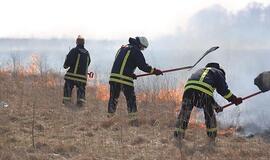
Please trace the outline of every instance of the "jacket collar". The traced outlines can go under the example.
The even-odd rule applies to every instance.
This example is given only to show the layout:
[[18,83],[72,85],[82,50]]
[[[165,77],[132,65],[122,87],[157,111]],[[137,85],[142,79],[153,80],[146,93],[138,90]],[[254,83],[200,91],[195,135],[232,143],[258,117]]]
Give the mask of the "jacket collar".
[[130,45],[133,45],[131,46],[135,47],[139,49],[139,44],[137,40],[133,38],[130,37],[129,40]]
[[75,47],[78,48],[84,48],[84,45],[80,44],[79,44]]

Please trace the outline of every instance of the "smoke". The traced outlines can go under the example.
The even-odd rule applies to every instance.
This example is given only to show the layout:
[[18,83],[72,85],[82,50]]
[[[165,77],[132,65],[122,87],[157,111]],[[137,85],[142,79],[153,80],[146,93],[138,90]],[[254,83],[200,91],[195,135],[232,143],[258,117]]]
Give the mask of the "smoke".
[[[261,72],[270,70],[269,59],[270,61],[270,38],[270,6],[264,6],[259,3],[251,3],[245,8],[236,13],[232,13],[220,6],[216,5],[200,11],[190,19],[188,26],[186,30],[179,31],[176,35],[168,37],[164,37],[155,42],[153,47],[152,52],[158,52],[157,54],[161,56],[162,61],[156,61],[167,66],[166,62],[170,62],[169,66],[177,65],[181,66],[193,64],[204,51],[213,46],[218,45],[220,49],[212,53],[203,60],[197,68],[202,67],[207,63],[213,61],[220,63],[226,72],[226,76],[229,87],[235,95],[244,97],[259,90],[254,84],[254,79]],[[217,116],[223,127],[236,126],[244,128],[244,133],[260,133],[270,129],[270,118],[269,93],[265,93],[247,100],[242,104],[236,107],[232,106]],[[221,96],[214,95],[219,104],[222,105],[227,103]]]
[[[144,53],[147,62],[155,67],[163,69],[169,69],[179,67],[193,65],[203,53],[212,46],[220,46],[220,49],[210,54],[201,61],[195,68],[190,71],[183,71],[165,74],[167,76],[177,78],[174,82],[177,81],[185,82],[189,75],[197,69],[204,66],[209,62],[214,61],[220,63],[226,72],[226,76],[229,87],[237,96],[245,96],[259,90],[253,83],[254,78],[261,72],[270,70],[269,59],[270,61],[270,37],[270,6],[265,6],[259,3],[252,3],[236,13],[233,13],[218,5],[215,5],[200,11],[191,18],[186,28],[184,29],[179,28],[178,32],[173,35],[164,36],[154,40],[150,39],[150,46]],[[234,106],[230,107],[223,112],[218,114],[218,119],[223,127],[234,125],[244,127],[248,132],[257,133],[263,132],[270,129],[270,118],[269,93],[265,93],[248,100],[236,107]],[[44,40],[40,39],[28,40],[18,40],[2,39],[0,45],[0,53],[1,61],[0,66],[3,66],[6,59],[6,53],[19,52],[23,54],[38,53],[47,55],[49,63],[55,68],[61,68],[67,53],[75,44],[74,40],[68,39],[58,39]],[[108,40],[86,40],[86,48],[89,49],[92,60],[90,70],[100,74],[103,80],[108,81],[108,76],[117,50],[120,46],[128,42],[128,36],[125,40],[118,41]],[[221,106],[227,103],[221,96],[215,95],[216,99]],[[165,81],[158,81],[155,77],[148,79],[157,83]],[[141,83],[139,78],[136,83]],[[157,78],[162,80],[162,77]]]

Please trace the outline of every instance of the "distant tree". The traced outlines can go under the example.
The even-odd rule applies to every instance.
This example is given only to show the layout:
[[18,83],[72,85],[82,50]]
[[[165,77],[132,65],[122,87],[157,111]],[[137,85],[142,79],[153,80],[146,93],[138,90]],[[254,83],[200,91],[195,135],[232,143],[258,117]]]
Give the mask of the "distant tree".
[[21,59],[18,53],[16,51],[15,53],[11,53],[10,55],[12,63],[12,75],[16,77],[18,75],[20,67],[21,67]]
[[37,65],[38,65],[39,72],[42,76],[48,72],[48,68],[47,57],[43,55],[42,55],[38,57]]
[[35,73],[37,74],[38,73],[43,76],[43,75],[47,73],[48,69],[48,66],[47,57],[42,55],[37,54],[33,54],[31,57],[31,63],[29,67],[29,72],[34,74]]

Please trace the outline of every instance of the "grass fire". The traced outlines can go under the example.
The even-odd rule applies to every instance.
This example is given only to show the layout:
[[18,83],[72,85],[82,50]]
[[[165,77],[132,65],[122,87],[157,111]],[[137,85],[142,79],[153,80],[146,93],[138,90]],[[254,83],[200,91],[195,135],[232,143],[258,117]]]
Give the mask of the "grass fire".
[[207,145],[207,141],[206,130],[201,110],[197,109],[193,110],[186,136],[184,147],[180,148],[176,145],[173,136],[176,114],[179,110],[184,87],[183,82],[174,88],[161,86],[154,88],[150,88],[145,84],[137,91],[137,95],[139,111],[139,127],[134,127],[129,125],[126,110],[126,103],[124,97],[120,96],[119,104],[117,113],[115,117],[111,119],[106,118],[107,107],[109,92],[108,84],[102,83],[89,83],[87,86],[87,103],[85,107],[77,110],[64,107],[61,102],[63,87],[63,79],[62,75],[54,72],[46,72],[42,74],[39,72],[38,63],[31,63],[30,68],[17,68],[20,70],[15,75],[13,70],[2,69],[0,73],[1,86],[0,95],[1,100],[5,101],[9,106],[5,108],[0,108],[0,159],[6,160],[33,159],[74,159],[78,160],[95,159],[197,159],[268,159],[270,156],[268,149],[270,146],[269,139],[262,136],[256,136],[252,138],[247,138],[238,135],[236,126],[232,126],[228,128],[220,128],[218,131],[218,137],[216,146],[211,149]]

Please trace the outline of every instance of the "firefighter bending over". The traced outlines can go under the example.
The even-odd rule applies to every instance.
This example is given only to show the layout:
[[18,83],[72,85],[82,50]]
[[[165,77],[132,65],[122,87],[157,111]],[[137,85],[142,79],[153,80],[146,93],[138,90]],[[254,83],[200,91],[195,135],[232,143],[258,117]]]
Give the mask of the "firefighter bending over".
[[180,140],[184,138],[185,134],[185,130],[187,129],[190,117],[191,112],[194,106],[199,108],[203,108],[204,112],[205,122],[207,132],[210,142],[215,142],[215,138],[217,135],[217,125],[214,110],[217,112],[223,112],[222,107],[218,105],[215,101],[213,97],[213,93],[216,88],[218,93],[230,102],[235,103],[233,104],[238,105],[242,103],[242,97],[236,97],[228,88],[227,84],[225,80],[225,71],[220,67],[218,63],[208,63],[205,68],[200,69],[193,74],[191,76],[188,80],[185,85],[183,97],[182,106],[176,122],[176,129],[174,132],[174,136]]

